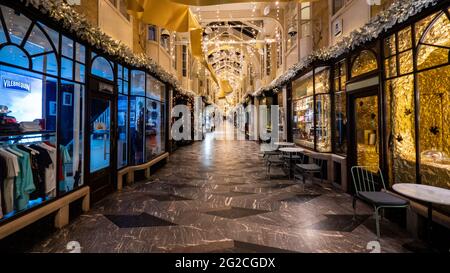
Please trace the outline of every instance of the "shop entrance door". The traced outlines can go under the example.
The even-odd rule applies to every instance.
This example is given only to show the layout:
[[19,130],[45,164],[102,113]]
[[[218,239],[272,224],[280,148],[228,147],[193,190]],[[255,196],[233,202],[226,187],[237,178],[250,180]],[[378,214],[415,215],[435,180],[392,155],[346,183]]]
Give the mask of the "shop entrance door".
[[115,165],[114,146],[115,132],[114,128],[115,106],[112,94],[108,94],[104,91],[114,90],[113,85],[105,84],[91,79],[90,90],[90,98],[88,106],[88,117],[89,127],[87,139],[88,146],[87,159],[87,165],[89,172],[89,177],[88,182],[91,188],[91,197],[93,202],[97,201],[114,191],[114,175]]
[[[349,161],[350,162],[349,167],[356,166],[363,166],[370,171],[376,174],[380,165],[380,131],[379,124],[380,118],[378,99],[378,91],[376,90],[371,91],[353,94],[349,95],[350,130]],[[351,173],[350,174],[349,179],[351,183],[351,192],[353,192],[354,185],[353,184]]]

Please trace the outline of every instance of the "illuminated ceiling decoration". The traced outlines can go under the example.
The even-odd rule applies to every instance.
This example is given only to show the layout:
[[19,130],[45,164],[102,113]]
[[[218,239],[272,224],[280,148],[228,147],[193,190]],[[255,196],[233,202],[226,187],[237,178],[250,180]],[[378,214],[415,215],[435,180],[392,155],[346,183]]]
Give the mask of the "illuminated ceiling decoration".
[[[173,0],[171,1],[176,2],[182,4],[194,6],[208,6],[212,5],[231,4],[242,3],[263,2],[273,2],[275,1],[259,0],[254,0],[250,1],[246,0]],[[320,0],[298,0],[298,2],[313,2],[318,1]],[[278,2],[289,2],[293,0],[291,0],[282,0]]]
[[192,55],[203,65],[208,69],[212,78],[223,91],[225,93],[229,93],[233,90],[230,90],[231,86],[224,80],[219,81],[214,71],[205,58],[202,48],[202,41],[203,29],[187,5],[179,4],[169,0],[127,0],[127,7],[128,13],[132,15],[136,18],[148,24],[156,25],[171,31],[184,32],[190,32],[191,51]]

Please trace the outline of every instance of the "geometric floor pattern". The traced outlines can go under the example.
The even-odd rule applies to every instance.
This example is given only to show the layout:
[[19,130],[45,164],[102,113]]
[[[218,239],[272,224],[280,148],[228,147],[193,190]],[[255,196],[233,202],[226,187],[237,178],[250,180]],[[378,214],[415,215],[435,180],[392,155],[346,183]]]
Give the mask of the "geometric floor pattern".
[[[67,252],[67,244],[71,241],[79,241],[83,252],[92,253],[110,252],[115,253],[156,252],[227,252],[231,253],[244,252],[321,252],[368,252],[367,245],[376,238],[373,209],[358,201],[357,218],[353,221],[352,197],[324,182],[307,180],[305,185],[301,182],[290,180],[275,166],[271,171],[271,179],[267,177],[264,161],[260,153],[260,144],[253,141],[214,140],[213,134],[207,134],[206,139],[178,149],[171,154],[169,162],[151,174],[150,180],[135,183],[92,205],[90,211],[74,218],[67,227],[57,231],[50,228],[26,229],[0,241],[0,251],[14,252],[18,251],[35,252]],[[411,240],[405,229],[385,218],[381,222],[381,238],[380,243],[382,252],[408,252],[401,246]]]

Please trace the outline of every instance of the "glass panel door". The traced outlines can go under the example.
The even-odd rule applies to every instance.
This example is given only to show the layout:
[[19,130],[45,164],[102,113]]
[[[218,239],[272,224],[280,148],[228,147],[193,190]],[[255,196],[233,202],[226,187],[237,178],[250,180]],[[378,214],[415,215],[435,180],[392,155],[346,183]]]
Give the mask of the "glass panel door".
[[374,95],[372,96],[356,98],[354,100],[355,117],[354,117],[356,144],[356,162],[358,166],[367,166],[368,169],[373,172],[377,172],[379,165],[379,144],[380,142],[378,128],[379,117],[378,114],[378,97]]
[[99,98],[92,98],[90,106],[90,172],[92,173],[97,172],[103,169],[110,167],[110,158],[111,136],[110,125],[111,127],[111,101]]

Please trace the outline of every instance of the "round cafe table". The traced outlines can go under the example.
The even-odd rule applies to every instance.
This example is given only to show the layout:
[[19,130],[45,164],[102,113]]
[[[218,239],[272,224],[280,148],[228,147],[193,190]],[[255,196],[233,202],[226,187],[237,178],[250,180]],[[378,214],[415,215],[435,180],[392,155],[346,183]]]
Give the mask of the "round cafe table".
[[[431,246],[432,234],[432,214],[433,204],[445,205],[450,206],[450,190],[442,188],[426,185],[421,184],[403,183],[393,184],[393,189],[397,192],[407,197],[427,203],[427,242],[426,249],[432,250]],[[413,246],[411,247],[407,245],[405,247],[410,248],[417,248]]]
[[287,142],[274,142],[275,147],[276,146],[285,147],[290,147],[295,146],[295,143]]
[[280,148],[279,151],[284,152],[289,154],[289,179],[291,179],[293,173],[292,162],[292,155],[295,153],[300,153],[304,152],[304,150],[303,148],[293,147],[287,147],[283,148]]

